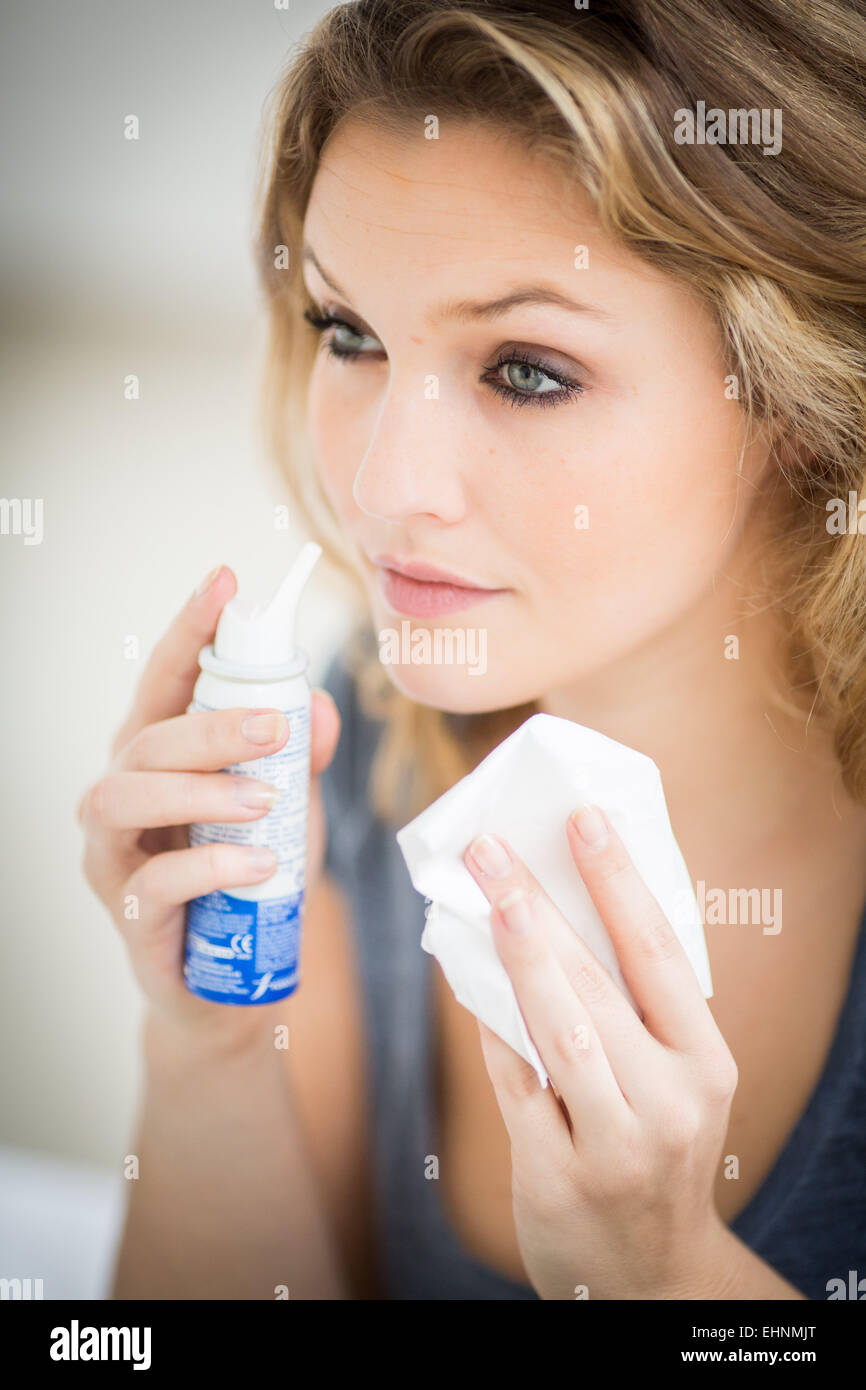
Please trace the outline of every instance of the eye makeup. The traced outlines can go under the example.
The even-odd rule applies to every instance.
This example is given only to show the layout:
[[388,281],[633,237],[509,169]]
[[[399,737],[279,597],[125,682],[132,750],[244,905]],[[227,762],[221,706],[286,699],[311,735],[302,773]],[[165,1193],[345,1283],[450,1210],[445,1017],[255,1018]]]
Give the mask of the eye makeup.
[[[584,392],[585,388],[581,383],[566,376],[524,348],[501,349],[497,361],[478,378],[512,406],[532,405],[549,407],[573,400]],[[340,334],[345,334],[357,340],[378,343],[377,339],[346,319],[328,311],[322,313],[307,308],[302,316],[321,337],[328,356],[350,363],[379,354],[341,341]],[[524,379],[524,390],[503,372],[516,367]],[[540,390],[530,389],[543,378],[545,383]],[[329,330],[333,330],[327,338],[323,336]]]

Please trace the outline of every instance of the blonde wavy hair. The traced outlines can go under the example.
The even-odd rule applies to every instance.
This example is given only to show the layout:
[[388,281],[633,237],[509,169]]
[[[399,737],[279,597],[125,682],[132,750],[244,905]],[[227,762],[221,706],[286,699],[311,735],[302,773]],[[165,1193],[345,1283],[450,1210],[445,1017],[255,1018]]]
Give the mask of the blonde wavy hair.
[[[827,500],[863,491],[866,458],[866,7],[859,0],[593,0],[585,11],[564,0],[357,0],[329,11],[292,56],[266,104],[256,242],[257,263],[269,308],[269,346],[262,391],[267,440],[306,525],[361,597],[365,590],[352,553],[320,484],[305,429],[307,385],[317,344],[301,313],[311,304],[301,276],[302,223],[323,145],[343,118],[360,117],[392,132],[423,131],[427,115],[488,123],[514,133],[530,151],[560,166],[593,200],[601,225],[638,255],[696,289],[714,311],[746,420],[773,442],[770,536],[761,601],[778,606],[787,641],[783,703],[827,723],[848,794],[866,803],[866,541],[859,533],[829,534]],[[370,802],[395,827],[450,786],[537,707],[455,716],[414,702],[394,688],[380,662],[368,613],[344,651],[367,711],[385,721],[371,772]],[[760,144],[677,144],[673,114],[700,101],[709,107],[782,109],[785,133],[782,153],[766,158]]]

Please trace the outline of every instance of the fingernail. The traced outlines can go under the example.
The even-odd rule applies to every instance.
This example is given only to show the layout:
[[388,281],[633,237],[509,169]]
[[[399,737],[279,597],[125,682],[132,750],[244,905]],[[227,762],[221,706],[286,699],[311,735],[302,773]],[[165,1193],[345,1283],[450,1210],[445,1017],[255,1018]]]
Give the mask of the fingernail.
[[279,711],[247,716],[242,722],[240,727],[241,735],[253,743],[263,745],[274,742],[284,734],[286,727],[286,716]]
[[584,843],[593,848],[600,848],[608,838],[608,829],[598,809],[588,804],[584,804],[576,809],[572,814],[571,819],[577,831]]
[[282,795],[281,789],[261,783],[252,783],[238,780],[232,790],[234,797],[238,803],[247,808],[251,809],[272,808]]
[[248,847],[247,856],[251,870],[258,872],[273,871],[278,861],[275,852],[263,846]]
[[493,878],[500,878],[505,877],[511,872],[512,866],[510,857],[504,846],[490,835],[485,833],[475,839],[470,846],[470,853],[482,872]]
[[532,925],[532,915],[527,896],[522,888],[516,888],[503,897],[496,905],[498,910],[503,917],[509,929],[516,933],[526,933]]
[[222,565],[219,565],[211,570],[200,583],[194,592],[194,597],[201,597],[210,587],[220,572]]

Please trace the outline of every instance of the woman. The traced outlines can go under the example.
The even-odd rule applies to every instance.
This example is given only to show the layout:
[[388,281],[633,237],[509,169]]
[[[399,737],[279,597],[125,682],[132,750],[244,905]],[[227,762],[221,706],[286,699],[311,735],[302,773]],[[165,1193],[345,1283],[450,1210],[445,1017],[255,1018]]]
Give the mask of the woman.
[[[106,773],[84,800],[85,871],[121,926],[148,1002],[139,1164],[116,1276],[116,1297],[652,1298],[826,1298],[866,1261],[866,1004],[866,560],[858,524],[866,419],[863,216],[866,175],[866,12],[861,5],[620,0],[590,5],[370,0],[330,11],[275,91],[258,249],[273,325],[267,394],[274,444],[312,531],[356,580],[368,608],[355,641],[333,661],[314,706],[313,799],[302,986],[284,1006],[230,1011],[189,996],[180,976],[184,903],[198,894],[260,879],[238,846],[186,848],[185,822],[256,818],[231,802],[226,766],[283,745],[286,721],[241,726],[248,711],[187,715],[198,654],[236,585],[224,566],[182,610],[154,652]],[[410,885],[393,833],[537,709],[577,721],[650,755],[660,768],[674,831],[705,901],[714,996],[706,1002],[675,937],[599,807],[582,809],[564,833],[643,1015],[636,1014],[502,840],[466,846],[465,864],[488,898],[495,943],[555,1088],[540,1089],[526,1062],[461,1008],[418,943],[425,905]],[[485,641],[485,666],[381,662],[377,641],[409,630],[459,628]],[[724,910],[758,890],[785,908],[770,923]],[[277,1023],[289,1023],[289,1050],[273,1047]],[[137,894],[140,919],[126,922],[121,904]]]

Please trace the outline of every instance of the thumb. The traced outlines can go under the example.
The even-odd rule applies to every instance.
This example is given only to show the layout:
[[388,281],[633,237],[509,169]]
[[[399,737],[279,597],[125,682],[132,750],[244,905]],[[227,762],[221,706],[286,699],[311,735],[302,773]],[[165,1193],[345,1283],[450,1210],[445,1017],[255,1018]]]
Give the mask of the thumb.
[[115,736],[111,750],[112,756],[144,726],[184,713],[188,707],[199,672],[198,656],[201,648],[213,639],[218,619],[225,604],[237,591],[237,580],[228,565],[219,565],[203,582],[184,604],[155,644],[138,682],[128,717]]
[[311,776],[318,777],[330,763],[335,753],[341,731],[341,717],[336,703],[327,691],[317,688],[312,691],[311,708],[311,739],[310,764]]

